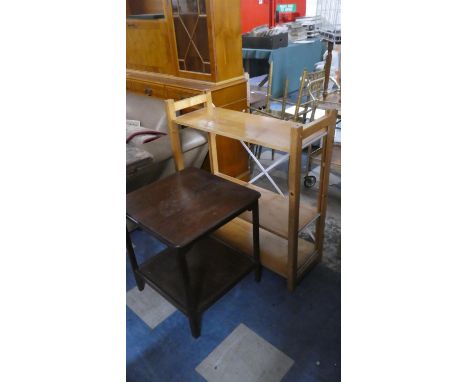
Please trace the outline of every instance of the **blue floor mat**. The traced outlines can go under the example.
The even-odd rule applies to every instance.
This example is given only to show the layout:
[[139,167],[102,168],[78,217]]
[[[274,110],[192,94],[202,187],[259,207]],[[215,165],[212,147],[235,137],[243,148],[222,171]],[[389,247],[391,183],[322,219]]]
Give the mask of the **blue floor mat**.
[[[184,315],[177,311],[152,330],[127,307],[127,329],[126,333],[127,359],[127,381],[141,382],[152,381],[205,381],[194,369],[240,324],[241,322],[294,360],[294,364],[282,381],[340,381],[340,273],[319,263],[302,282],[293,293],[287,292],[285,279],[265,269],[260,283],[255,283],[253,274],[248,275],[218,302],[203,314],[202,322],[201,337],[195,340],[191,337],[188,321]],[[144,232],[137,230],[131,234],[137,258],[139,263],[166,247]],[[136,286],[127,256],[127,291]]]

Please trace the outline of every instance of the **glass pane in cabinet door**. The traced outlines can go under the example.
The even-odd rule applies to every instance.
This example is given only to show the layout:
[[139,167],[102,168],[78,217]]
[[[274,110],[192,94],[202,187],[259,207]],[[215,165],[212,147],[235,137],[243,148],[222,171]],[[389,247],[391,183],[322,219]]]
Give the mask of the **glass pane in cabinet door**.
[[208,29],[206,15],[206,7],[205,0],[172,0],[174,25],[176,39],[179,67],[182,70],[204,73],[210,73],[210,66],[208,42]]
[[193,44],[190,44],[185,60],[185,64],[188,70],[195,72],[204,72],[203,62],[199,54],[199,53]]
[[172,0],[173,8],[173,9],[177,7],[178,9],[178,13],[193,13],[197,14],[199,13],[198,8],[198,1],[196,0]]
[[177,46],[177,50],[178,58],[183,60],[188,49],[190,44],[190,40],[187,36],[187,34],[186,29],[182,23],[181,19],[178,17],[174,17],[173,20],[174,20],[174,24]]
[[205,15],[206,13],[206,7],[205,0],[198,0],[199,4],[199,13]]
[[209,54],[209,50],[207,38],[207,30],[208,30],[206,17],[200,17],[198,20],[195,31],[193,35],[193,41],[199,52],[203,61],[209,62],[210,59]]
[[172,0],[172,9],[173,15],[179,13],[178,0]]

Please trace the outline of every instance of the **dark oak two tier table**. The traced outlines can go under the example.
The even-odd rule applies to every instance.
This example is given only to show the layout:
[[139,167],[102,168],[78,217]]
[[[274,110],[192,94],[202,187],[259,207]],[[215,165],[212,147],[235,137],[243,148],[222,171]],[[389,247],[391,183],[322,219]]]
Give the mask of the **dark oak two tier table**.
[[[199,169],[189,168],[127,194],[127,218],[165,244],[168,248],[138,266],[128,229],[127,232],[127,251],[138,288],[142,291],[146,284],[156,290],[178,309],[188,317],[193,338],[200,337],[201,314],[218,300],[249,272],[255,270],[255,280],[260,282],[261,268],[259,257],[259,224],[258,201],[261,195],[259,192],[226,180]],[[253,232],[253,257],[247,256],[211,237],[211,233],[247,210],[252,210]]]

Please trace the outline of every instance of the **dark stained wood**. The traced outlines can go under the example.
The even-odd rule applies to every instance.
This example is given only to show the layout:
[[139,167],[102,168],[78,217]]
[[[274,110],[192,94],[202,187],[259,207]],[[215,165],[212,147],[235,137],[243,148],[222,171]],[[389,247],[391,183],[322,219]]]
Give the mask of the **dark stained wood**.
[[188,308],[185,302],[184,277],[188,277],[191,294],[193,298],[193,313],[199,314],[208,308],[222,295],[253,269],[254,265],[250,258],[228,247],[214,239],[207,237],[198,241],[185,255],[187,266],[187,276],[180,275],[176,251],[169,248],[158,254],[140,266],[139,272],[149,284],[181,311],[188,316]]
[[127,194],[127,214],[130,219],[151,233],[164,243],[172,247],[184,247],[198,238],[213,231],[244,211],[260,197],[260,193],[258,192],[228,181],[202,170],[192,168],[188,168],[159,181],[150,184],[131,193]]
[[[143,289],[146,284],[160,292],[166,299],[188,316],[192,335],[195,339],[200,336],[201,313],[214,303],[251,270],[255,267],[255,280],[260,282],[261,272],[259,238],[259,224],[258,201],[260,193],[195,168],[187,168],[169,177],[127,194],[127,217],[167,244],[170,247],[139,266],[136,260],[130,236],[127,229],[127,251],[139,290]],[[253,218],[252,234],[253,240],[253,257],[246,256],[235,250],[208,236],[213,231],[231,220],[247,209],[252,210]]]

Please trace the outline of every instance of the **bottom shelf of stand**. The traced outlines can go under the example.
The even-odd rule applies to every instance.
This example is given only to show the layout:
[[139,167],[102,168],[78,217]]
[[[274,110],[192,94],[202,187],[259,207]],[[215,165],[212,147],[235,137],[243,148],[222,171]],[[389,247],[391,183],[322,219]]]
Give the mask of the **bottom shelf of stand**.
[[[284,277],[287,278],[288,240],[263,229],[260,227],[260,258],[262,265]],[[231,221],[211,234],[226,244],[235,248],[249,255],[253,253],[252,224],[240,218],[236,218]],[[298,275],[304,270],[308,269],[310,265],[318,260],[318,254],[314,244],[298,237],[298,259],[297,261]]]

